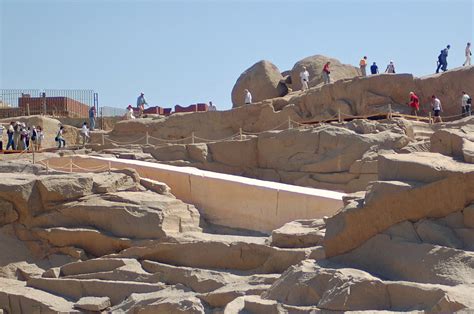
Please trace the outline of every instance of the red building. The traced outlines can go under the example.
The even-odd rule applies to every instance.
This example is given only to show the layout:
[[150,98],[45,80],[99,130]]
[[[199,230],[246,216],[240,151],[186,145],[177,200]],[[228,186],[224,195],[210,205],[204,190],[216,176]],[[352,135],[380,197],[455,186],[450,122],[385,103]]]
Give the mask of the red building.
[[40,114],[44,114],[44,101],[46,104],[46,114],[54,116],[75,117],[88,117],[89,106],[87,105],[67,97],[31,97],[28,95],[23,95],[18,98],[18,105],[23,114],[28,114],[33,115]]

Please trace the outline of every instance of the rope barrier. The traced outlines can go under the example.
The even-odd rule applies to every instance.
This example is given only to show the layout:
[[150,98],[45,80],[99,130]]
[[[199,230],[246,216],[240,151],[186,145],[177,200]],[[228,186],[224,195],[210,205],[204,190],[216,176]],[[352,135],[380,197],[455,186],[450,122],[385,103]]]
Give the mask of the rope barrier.
[[144,139],[146,139],[146,136],[143,136],[138,139],[133,141],[125,142],[116,141],[111,139],[107,137],[103,137],[105,138],[103,139],[113,143],[121,145],[132,144],[142,141]]

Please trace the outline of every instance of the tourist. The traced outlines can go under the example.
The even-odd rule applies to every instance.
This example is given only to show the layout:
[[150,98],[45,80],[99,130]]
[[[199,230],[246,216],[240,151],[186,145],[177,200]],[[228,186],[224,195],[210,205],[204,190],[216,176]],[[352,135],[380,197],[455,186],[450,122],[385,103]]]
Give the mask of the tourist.
[[0,150],[3,151],[3,137],[4,129],[5,129],[3,125],[0,125]]
[[300,73],[300,77],[302,86],[302,90],[304,91],[308,89],[309,76],[309,72],[307,70],[305,66],[303,66],[303,70]]
[[21,126],[20,133],[21,150],[26,150],[28,149],[29,139],[29,129],[27,128],[25,123],[24,122]]
[[61,125],[58,131],[56,136],[55,141],[58,142],[58,148],[64,148],[66,146],[66,142],[63,136],[64,132],[65,134],[64,126]]
[[129,105],[127,108],[127,109],[126,113],[124,117],[126,120],[135,119],[134,112],[132,105]]
[[379,74],[379,70],[377,65],[376,62],[373,62],[373,63],[370,69],[371,69],[371,74],[374,75]]
[[143,91],[137,99],[137,107],[139,111],[138,117],[139,116],[141,118],[143,116],[144,108],[148,105],[145,99]]
[[463,62],[463,66],[470,66],[471,64],[471,58],[472,54],[471,49],[471,44],[472,43],[468,42],[465,49],[465,59],[466,57],[464,64]]
[[20,143],[20,139],[21,123],[17,121],[14,125],[14,136],[13,134],[14,146],[15,148],[13,149],[19,150]]
[[94,131],[95,127],[95,125],[96,109],[94,105],[90,107],[89,112],[89,116],[90,130],[93,131]]
[[324,84],[329,84],[330,82],[330,62],[328,61],[324,66],[322,72],[323,80]]
[[410,101],[408,105],[410,106],[411,110],[411,115],[417,116],[418,115],[419,107],[419,99],[417,95],[413,92],[410,92]]
[[44,138],[44,133],[41,127],[39,125],[36,129],[36,133],[35,150],[37,151],[41,150],[42,142],[42,141]]
[[30,150],[34,151],[36,148],[37,134],[37,130],[35,126],[34,125],[30,128],[29,129],[29,141],[28,146]]
[[447,67],[448,63],[447,62],[448,52],[450,48],[450,45],[447,45],[447,46],[445,49],[441,50],[440,54],[438,57],[438,65],[436,71],[436,73],[439,73],[440,68],[443,72],[447,71]]
[[443,112],[440,100],[434,95],[432,95],[431,99],[432,97],[431,105],[434,112],[434,123],[438,122],[436,121],[442,122],[441,115],[440,117],[440,112]]
[[462,104],[462,115],[463,117],[470,116],[472,111],[472,99],[464,90],[462,93],[461,106]]
[[360,61],[360,63],[359,63],[362,76],[367,76],[366,72],[367,62],[367,56],[364,56]]
[[215,104],[214,106],[211,100],[209,103],[209,106],[208,111],[217,111]]
[[82,127],[80,131],[81,136],[83,141],[83,146],[85,146],[89,139],[90,138],[89,133],[89,129],[87,125],[87,122],[84,122]]
[[249,90],[247,89],[244,90],[245,96],[245,104],[248,105],[252,103],[252,96]]
[[387,66],[386,71],[385,69],[385,73],[393,74],[397,73],[395,71],[395,68],[393,60],[391,60]]
[[15,123],[13,120],[8,127],[7,132],[7,136],[8,138],[7,143],[6,150],[12,149],[13,150],[17,149],[16,148],[14,141],[14,127]]

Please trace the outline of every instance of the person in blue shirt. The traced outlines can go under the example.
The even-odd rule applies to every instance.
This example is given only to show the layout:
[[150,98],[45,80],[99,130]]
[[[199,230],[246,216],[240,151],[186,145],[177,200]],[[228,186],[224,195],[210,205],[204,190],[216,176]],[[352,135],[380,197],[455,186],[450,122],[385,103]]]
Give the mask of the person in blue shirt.
[[450,48],[450,45],[447,45],[447,47],[441,51],[439,57],[438,55],[438,60],[437,64],[438,64],[436,71],[436,73],[439,73],[440,69],[444,72],[448,71],[447,70],[448,63],[447,62],[448,52]]
[[90,129],[92,132],[95,128],[95,124],[96,110],[95,106],[91,106],[89,110],[89,119]]
[[143,91],[137,99],[137,107],[139,111],[139,117],[142,117],[144,111],[145,105],[148,105],[145,99],[144,95]]
[[377,67],[376,62],[373,62],[372,66],[370,67],[371,73],[372,75],[379,74],[378,65]]

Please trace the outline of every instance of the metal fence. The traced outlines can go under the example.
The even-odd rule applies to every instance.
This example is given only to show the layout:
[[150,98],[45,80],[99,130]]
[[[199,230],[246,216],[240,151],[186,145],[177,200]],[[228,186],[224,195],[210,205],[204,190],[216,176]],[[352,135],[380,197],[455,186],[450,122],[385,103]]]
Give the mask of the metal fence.
[[62,89],[43,89],[45,90],[37,89],[0,89],[0,100],[3,104],[3,107],[18,107],[20,98],[27,96],[35,98],[36,97],[66,97],[87,105],[90,106],[97,105],[96,101],[97,95],[93,90]]
[[109,117],[124,116],[127,110],[122,108],[113,107],[107,106],[102,106],[104,107],[100,107],[99,114],[101,116],[105,117]]

